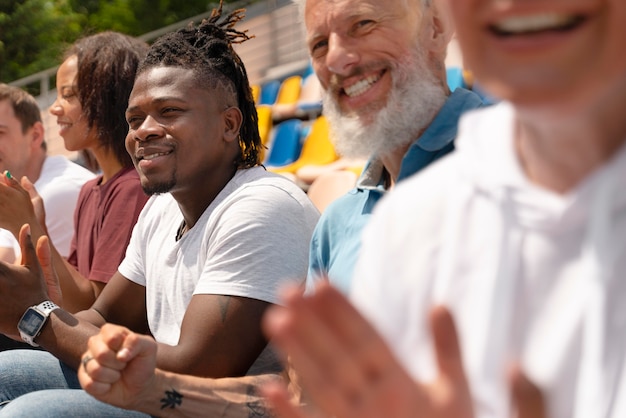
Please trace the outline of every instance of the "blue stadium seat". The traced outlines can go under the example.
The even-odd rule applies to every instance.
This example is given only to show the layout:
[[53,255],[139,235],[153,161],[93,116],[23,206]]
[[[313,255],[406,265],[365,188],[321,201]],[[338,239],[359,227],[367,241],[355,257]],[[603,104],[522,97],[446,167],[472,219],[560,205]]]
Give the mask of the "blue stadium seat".
[[288,119],[273,127],[274,133],[274,137],[269,150],[269,154],[267,159],[265,165],[269,167],[275,167],[284,166],[292,163],[298,159],[302,148],[301,133],[301,129],[302,121],[298,119]]
[[261,87],[259,102],[258,104],[267,105],[271,105],[275,103],[281,83],[279,80],[271,80],[264,83]]

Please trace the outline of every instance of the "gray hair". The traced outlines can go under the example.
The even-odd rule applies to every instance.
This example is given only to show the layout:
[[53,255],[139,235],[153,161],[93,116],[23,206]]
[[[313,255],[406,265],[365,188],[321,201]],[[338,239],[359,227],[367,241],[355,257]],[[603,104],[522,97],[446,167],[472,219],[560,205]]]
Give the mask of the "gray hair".
[[[297,4],[299,11],[299,17],[302,22],[304,22],[304,18],[305,8],[307,0],[292,0]],[[420,0],[422,7],[427,8],[429,8],[432,4],[432,0]],[[404,0],[405,2],[408,0]]]

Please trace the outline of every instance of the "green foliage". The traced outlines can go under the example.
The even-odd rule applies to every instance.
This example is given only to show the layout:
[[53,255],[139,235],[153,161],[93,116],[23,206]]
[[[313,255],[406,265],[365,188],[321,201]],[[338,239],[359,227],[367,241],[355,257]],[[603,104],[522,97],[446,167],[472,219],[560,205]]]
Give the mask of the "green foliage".
[[[217,5],[220,0],[16,0],[0,0],[0,81],[9,82],[55,66],[59,64],[63,50],[79,37],[106,30],[113,30],[132,35],[138,36],[185,19],[208,11]],[[225,0],[225,4],[235,2]]]
[[51,67],[57,65],[60,55],[67,44],[73,42],[80,33],[86,21],[85,17],[72,11],[67,0],[32,0],[12,1],[0,0],[0,81],[8,82]]
[[97,31],[108,29],[116,30],[137,36],[207,11],[208,7],[207,0],[188,0],[184,1],[174,0],[100,0],[98,10],[89,16],[89,25]]

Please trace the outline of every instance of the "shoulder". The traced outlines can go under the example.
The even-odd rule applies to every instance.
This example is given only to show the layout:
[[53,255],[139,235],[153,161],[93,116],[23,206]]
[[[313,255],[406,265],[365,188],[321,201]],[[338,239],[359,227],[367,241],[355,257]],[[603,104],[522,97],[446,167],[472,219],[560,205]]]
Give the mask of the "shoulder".
[[65,193],[73,194],[77,193],[86,182],[96,177],[94,173],[75,163],[62,156],[48,156],[45,160],[39,177],[34,184],[38,192],[42,195],[67,194]]
[[[290,207],[299,211],[314,212],[318,218],[319,213],[303,190],[290,180],[278,174],[268,172],[262,167],[254,167],[254,168],[243,170],[235,177],[232,187],[234,188],[225,199],[224,203],[228,205],[233,205],[241,203],[250,204],[254,206],[263,207],[270,211],[284,211],[286,207]],[[290,213],[284,213],[286,216]]]
[[42,177],[63,177],[66,179],[75,179],[84,182],[95,177],[94,173],[78,164],[71,161],[66,157],[59,155],[52,156],[47,156],[42,167]]
[[140,182],[139,176],[134,167],[128,167],[123,169],[109,180],[104,186],[105,188],[105,193],[112,198],[116,198],[122,195],[128,198],[134,197],[140,200],[147,200],[148,196],[144,192]]
[[365,209],[367,203],[369,192],[355,188],[341,196],[328,205],[320,217],[318,224],[316,228],[316,232],[329,229],[335,229],[338,225],[343,228],[347,225],[352,224],[359,219],[365,219],[371,214],[370,211]]

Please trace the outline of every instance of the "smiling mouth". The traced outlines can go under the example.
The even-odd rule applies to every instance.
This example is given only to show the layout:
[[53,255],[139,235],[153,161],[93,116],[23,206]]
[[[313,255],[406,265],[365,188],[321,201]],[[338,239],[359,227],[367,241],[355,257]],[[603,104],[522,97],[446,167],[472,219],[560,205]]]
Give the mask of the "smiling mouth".
[[564,32],[572,29],[580,25],[586,19],[582,16],[577,16],[554,14],[543,14],[539,15],[519,16],[504,19],[495,24],[489,26],[490,31],[498,36],[507,37],[522,35],[532,35],[550,32]]
[[367,91],[378,81],[382,78],[382,74],[378,74],[376,75],[372,75],[363,79],[362,79],[355,83],[342,89],[344,94],[351,98],[356,97],[363,94]]
[[137,159],[138,161],[147,160],[151,160],[161,156],[169,155],[172,152],[170,151],[166,152],[159,152],[138,156]]

